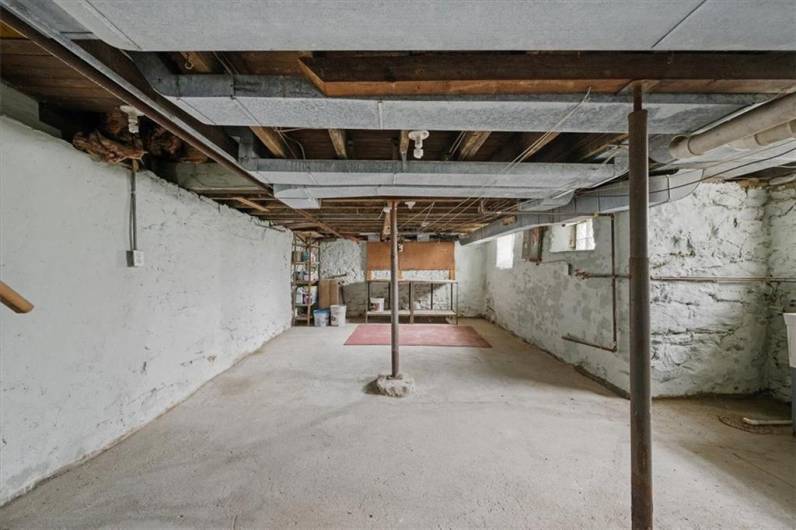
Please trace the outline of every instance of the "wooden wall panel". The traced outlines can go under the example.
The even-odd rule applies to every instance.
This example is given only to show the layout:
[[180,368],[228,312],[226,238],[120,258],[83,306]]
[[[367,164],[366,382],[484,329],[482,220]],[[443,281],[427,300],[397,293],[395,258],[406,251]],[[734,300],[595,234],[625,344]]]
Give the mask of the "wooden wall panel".
[[[409,241],[403,243],[403,252],[399,252],[399,270],[455,270],[454,242],[419,242]],[[390,242],[368,242],[367,247],[367,270],[390,270]]]
[[389,243],[377,242],[367,242],[367,271],[382,270],[390,270],[390,248]]

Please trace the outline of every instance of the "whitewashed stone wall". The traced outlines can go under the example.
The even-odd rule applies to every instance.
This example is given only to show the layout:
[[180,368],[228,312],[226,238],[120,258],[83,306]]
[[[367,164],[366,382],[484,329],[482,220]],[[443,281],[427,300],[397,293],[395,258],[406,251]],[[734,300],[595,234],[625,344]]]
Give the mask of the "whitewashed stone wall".
[[[713,283],[653,282],[651,296],[652,311],[653,391],[657,396],[703,393],[749,393],[770,388],[783,398],[789,390],[784,329],[779,314],[793,284],[774,289],[765,283]],[[566,341],[561,337],[566,334],[607,346],[611,344],[610,279],[581,280],[569,274],[570,267],[595,272],[610,272],[609,219],[595,218],[595,251],[552,253],[545,251],[540,265],[520,261],[521,236],[515,242],[515,266],[508,271],[495,268],[495,242],[484,245],[486,256],[486,314],[501,326],[621,388],[628,388],[628,302],[627,281],[619,280],[618,299],[618,351],[612,352]],[[704,184],[686,199],[650,210],[650,242],[651,274],[655,276],[795,276],[793,190],[769,194],[765,189],[745,189],[734,183]],[[627,214],[616,215],[617,271],[627,273],[628,239]]]
[[[773,283],[770,289],[769,299],[769,324],[767,338],[767,359],[765,375],[766,386],[772,391],[775,396],[783,400],[790,399],[792,382],[789,376],[786,328],[782,316],[783,311],[796,312],[796,283]],[[770,236],[769,275],[775,277],[796,276],[796,185],[777,188],[770,191],[765,211],[765,218]]]
[[[321,245],[321,277],[325,278],[339,275],[343,288],[348,314],[362,316],[367,305],[366,268],[366,242],[358,243],[348,240],[339,239],[323,241]],[[459,287],[459,315],[464,316],[476,316],[483,313],[484,287],[483,261],[484,257],[481,249],[474,247],[462,247],[456,243],[455,254]],[[448,271],[404,271],[404,279],[447,279]],[[434,288],[434,308],[449,308],[450,294],[450,287],[441,285]],[[430,307],[431,302],[430,286],[419,286],[415,293],[415,306],[421,309]],[[371,296],[387,298],[388,284],[372,284]],[[408,307],[408,288],[401,287],[401,303],[403,308]],[[378,271],[373,275],[377,278],[389,278],[389,271]]]
[[0,505],[60,469],[94,453],[148,422],[290,325],[289,262],[291,234],[267,228],[252,218],[178,188],[144,171],[138,177],[139,246],[145,253],[145,267],[128,269],[124,258],[128,243],[129,173],[125,169],[96,162],[67,143],[0,116],[0,277],[34,303],[33,312],[18,316],[0,305]]

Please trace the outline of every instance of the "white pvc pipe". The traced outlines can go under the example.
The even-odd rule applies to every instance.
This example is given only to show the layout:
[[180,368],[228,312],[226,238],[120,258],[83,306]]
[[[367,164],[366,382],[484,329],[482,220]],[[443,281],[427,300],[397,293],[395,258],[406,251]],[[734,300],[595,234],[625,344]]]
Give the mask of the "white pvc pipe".
[[796,137],[796,120],[793,120],[765,130],[751,136],[746,137],[731,143],[730,146],[735,148],[744,150],[753,149],[766,146],[780,141]]
[[[796,120],[796,92],[762,105],[723,123],[704,132],[688,136],[679,136],[672,141],[669,147],[670,154],[677,159],[683,159],[702,155],[716,148],[742,140],[741,146],[766,145],[792,136],[794,127],[788,122]],[[747,137],[754,137],[761,134],[761,137],[746,141]],[[766,142],[761,145],[757,142]]]

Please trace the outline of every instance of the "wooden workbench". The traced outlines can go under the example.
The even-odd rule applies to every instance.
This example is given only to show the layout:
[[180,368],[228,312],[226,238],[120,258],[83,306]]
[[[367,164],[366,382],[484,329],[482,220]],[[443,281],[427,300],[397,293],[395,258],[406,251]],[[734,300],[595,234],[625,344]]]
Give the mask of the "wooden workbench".
[[[398,281],[399,290],[402,285],[409,285],[409,309],[399,309],[399,317],[408,316],[410,323],[414,323],[415,316],[424,317],[454,317],[458,326],[458,303],[459,299],[458,284],[456,280],[445,279],[435,280],[406,279]],[[367,296],[365,312],[365,322],[367,323],[369,317],[387,317],[391,316],[390,304],[391,304],[389,288],[386,299],[385,311],[374,311],[370,309],[371,285],[375,283],[390,284],[391,280],[383,279],[372,279],[367,281]],[[435,285],[450,285],[449,309],[434,309],[434,289]],[[430,285],[430,309],[415,309],[414,304],[415,287],[418,285]]]

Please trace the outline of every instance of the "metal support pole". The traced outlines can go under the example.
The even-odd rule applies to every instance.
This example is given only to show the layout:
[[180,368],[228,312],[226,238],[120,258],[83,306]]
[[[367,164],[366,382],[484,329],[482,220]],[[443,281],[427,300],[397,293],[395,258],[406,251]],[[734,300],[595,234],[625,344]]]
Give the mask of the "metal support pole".
[[392,377],[397,377],[399,374],[399,295],[398,272],[398,248],[397,201],[393,201],[391,207],[391,283],[390,287],[391,291],[391,345],[392,367]]
[[633,112],[628,115],[629,131],[629,205],[630,341],[630,415],[632,526],[634,530],[651,529],[653,518],[651,452],[650,330],[650,316],[649,293],[650,285],[648,247],[648,215],[649,201],[647,112],[642,109],[642,99],[640,86],[636,85],[633,94]]

